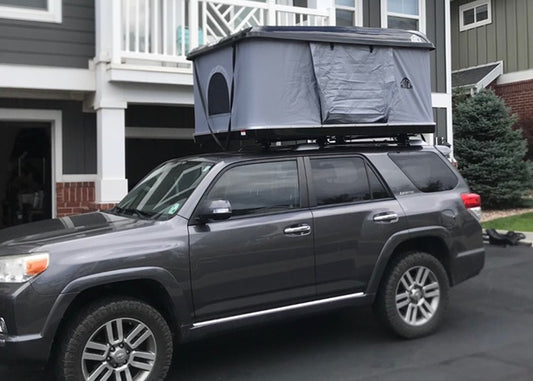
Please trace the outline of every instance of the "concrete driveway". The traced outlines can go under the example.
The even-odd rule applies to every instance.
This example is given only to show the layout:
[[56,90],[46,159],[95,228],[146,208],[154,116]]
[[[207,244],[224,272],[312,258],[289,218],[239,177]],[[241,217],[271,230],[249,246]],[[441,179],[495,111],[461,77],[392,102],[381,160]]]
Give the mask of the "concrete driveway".
[[[498,248],[488,245],[486,266],[481,275],[452,289],[447,321],[436,334],[422,339],[406,341],[389,336],[375,320],[369,308],[347,310],[233,332],[181,346],[176,353],[169,380],[357,380],[433,380],[533,380],[533,249],[529,247]],[[0,368],[0,380],[42,380],[42,374],[33,372],[14,375],[13,369]]]

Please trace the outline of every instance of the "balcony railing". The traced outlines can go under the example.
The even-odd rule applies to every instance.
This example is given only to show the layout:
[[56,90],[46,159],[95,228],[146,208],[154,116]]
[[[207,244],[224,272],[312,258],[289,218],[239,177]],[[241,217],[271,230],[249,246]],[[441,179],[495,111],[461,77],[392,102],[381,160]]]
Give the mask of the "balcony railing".
[[190,50],[198,46],[214,42],[228,35],[249,27],[265,25],[284,26],[302,25],[313,26],[335,25],[335,9],[325,10],[283,5],[278,4],[271,0],[265,2],[245,0],[113,0],[121,3],[113,8],[120,15],[113,17],[115,24],[113,46],[113,62],[117,64],[127,63],[148,66],[190,68],[190,64],[185,57]]

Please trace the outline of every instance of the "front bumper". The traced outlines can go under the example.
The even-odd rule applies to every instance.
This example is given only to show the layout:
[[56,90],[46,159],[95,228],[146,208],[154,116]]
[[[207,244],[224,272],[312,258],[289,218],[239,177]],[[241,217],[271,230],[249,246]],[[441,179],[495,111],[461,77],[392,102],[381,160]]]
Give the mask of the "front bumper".
[[49,354],[50,345],[41,336],[14,336],[4,335],[4,344],[0,346],[0,364],[11,364],[19,362],[42,363],[47,361]]

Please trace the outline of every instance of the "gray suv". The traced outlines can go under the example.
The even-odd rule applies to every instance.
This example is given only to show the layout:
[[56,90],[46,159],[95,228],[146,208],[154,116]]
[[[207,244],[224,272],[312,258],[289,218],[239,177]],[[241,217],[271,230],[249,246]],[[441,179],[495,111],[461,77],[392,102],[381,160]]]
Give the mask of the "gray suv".
[[471,192],[463,179],[435,147],[381,143],[247,152],[209,154],[167,161],[148,175],[112,210],[45,221],[0,230],[0,359],[47,361],[55,366],[59,380],[162,380],[170,367],[174,343],[187,341],[215,331],[342,306],[373,304],[380,320],[395,334],[409,339],[432,333],[445,317],[449,288],[479,273],[485,261],[479,220],[480,198]]

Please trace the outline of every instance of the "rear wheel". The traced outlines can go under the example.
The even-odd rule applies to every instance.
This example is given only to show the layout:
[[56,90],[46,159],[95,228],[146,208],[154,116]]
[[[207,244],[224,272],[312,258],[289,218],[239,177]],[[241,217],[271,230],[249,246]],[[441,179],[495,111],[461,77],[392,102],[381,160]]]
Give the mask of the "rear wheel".
[[66,331],[58,353],[57,372],[60,380],[84,380],[97,381],[114,380],[143,381],[164,380],[172,358],[172,336],[167,323],[160,313],[151,306],[138,300],[115,300],[111,299],[92,305],[71,321]]
[[395,333],[405,338],[414,338],[427,335],[435,331],[441,322],[447,310],[449,286],[447,274],[439,260],[429,254],[421,252],[403,254],[393,261],[386,272],[376,299],[376,309],[379,316],[386,326]]

